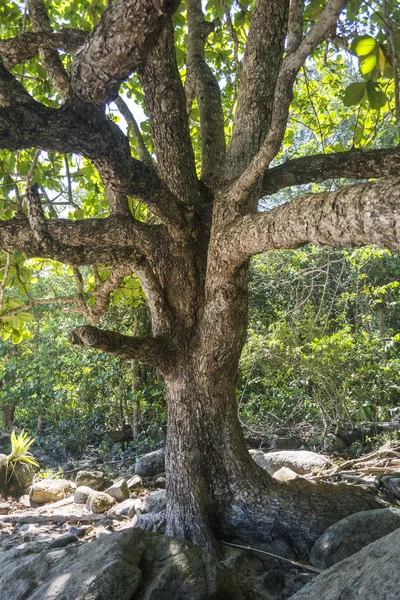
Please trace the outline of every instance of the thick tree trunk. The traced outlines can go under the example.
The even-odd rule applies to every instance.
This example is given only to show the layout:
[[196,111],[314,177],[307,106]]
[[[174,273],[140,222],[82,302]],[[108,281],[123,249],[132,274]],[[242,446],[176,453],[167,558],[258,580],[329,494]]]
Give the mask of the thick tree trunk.
[[237,415],[234,381],[230,380],[220,370],[203,374],[198,368],[202,357],[197,353],[187,358],[166,381],[168,400],[167,468],[167,497],[166,534],[189,539],[216,554],[218,539],[255,544],[259,547],[272,550],[281,554],[306,558],[314,542],[329,525],[354,512],[377,507],[373,493],[344,486],[313,484],[303,480],[293,485],[279,483],[256,465],[247,451]]
[[15,403],[11,403],[11,404],[4,406],[2,410],[2,420],[3,428],[9,431],[11,431],[13,427],[14,423],[14,417],[15,413],[16,405]]

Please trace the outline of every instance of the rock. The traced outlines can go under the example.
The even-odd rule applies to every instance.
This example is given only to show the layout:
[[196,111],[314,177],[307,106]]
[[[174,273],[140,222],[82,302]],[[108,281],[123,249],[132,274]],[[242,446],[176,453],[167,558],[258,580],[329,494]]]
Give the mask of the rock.
[[158,535],[144,530],[129,528],[84,545],[74,544],[63,548],[33,552],[33,548],[15,548],[3,553],[0,580],[1,597],[8,600],[20,600],[24,598],[31,600],[112,600],[179,600],[244,600],[232,581],[225,568],[210,555],[200,548],[186,541]]
[[58,538],[57,538],[50,544],[48,549],[61,548],[73,543],[77,543],[79,541],[77,535],[76,535],[70,533],[59,536]]
[[82,470],[77,473],[75,482],[77,487],[84,486],[90,487],[92,489],[98,491],[103,490],[106,484],[105,481],[105,474],[101,471],[84,471]]
[[136,508],[138,505],[141,510],[142,506],[142,502],[139,499],[131,498],[133,499],[128,499],[118,504],[113,510],[113,514],[120,516],[127,516],[131,519],[136,513]]
[[390,534],[370,544],[352,556],[343,560],[316,577],[301,590],[291,597],[291,600],[394,600],[399,597],[400,581],[400,528]]
[[79,538],[82,538],[89,534],[89,533],[94,532],[94,526],[92,525],[86,525],[78,527],[73,525],[70,529],[69,533],[75,535]]
[[339,437],[332,433],[328,433],[324,440],[323,446],[325,451],[332,452],[341,452],[347,449],[347,445],[345,441],[344,441]]
[[86,503],[86,507],[92,512],[96,514],[104,513],[110,509],[116,504],[116,500],[109,495],[103,492],[96,491],[89,495]]
[[281,467],[280,469],[273,474],[273,477],[279,481],[283,482],[290,481],[299,477],[297,473],[296,473],[287,467]]
[[62,468],[63,475],[72,476],[78,470],[75,463],[71,461],[71,462],[64,463],[61,468]]
[[271,446],[272,450],[276,451],[281,450],[296,450],[300,448],[301,442],[296,438],[288,436],[283,437],[274,437],[271,441]]
[[127,485],[130,493],[133,492],[139,492],[143,490],[144,489],[144,485],[142,480],[140,476],[136,475],[127,480]]
[[0,503],[0,515],[6,515],[11,512],[11,508],[9,504],[7,503]]
[[144,513],[151,513],[156,514],[162,512],[166,510],[166,491],[158,491],[160,492],[155,492],[149,495],[142,499],[142,503],[141,512]]
[[33,501],[28,494],[24,494],[23,496],[20,496],[18,500],[19,504],[21,504],[25,507],[30,508],[36,508],[40,505],[39,504]]
[[33,502],[40,504],[59,501],[73,494],[75,490],[75,485],[71,482],[67,480],[55,479],[53,480],[47,479],[34,483],[30,492],[30,497]]
[[135,474],[145,477],[151,477],[165,471],[165,448],[160,449],[152,452],[142,456],[136,460],[135,469]]
[[316,567],[321,569],[325,569],[354,554],[369,544],[387,535],[400,527],[400,509],[392,509],[388,508],[361,512],[353,514],[329,527],[316,542],[313,547],[310,554],[310,563]]
[[0,454],[0,499],[6,497],[6,479],[7,475],[6,464],[7,456],[3,454]]
[[119,479],[121,480],[116,481],[113,485],[105,490],[105,492],[114,498],[117,502],[121,502],[129,498],[129,491],[127,483],[124,479]]
[[18,462],[15,466],[14,470],[7,484],[7,493],[12,496],[17,496],[28,486],[32,485],[35,471],[35,469],[32,465],[22,462]]
[[94,493],[95,490],[87,486],[80,486],[76,488],[74,496],[74,502],[78,504],[85,504],[89,496]]
[[11,444],[10,437],[10,433],[5,431],[0,430],[0,449],[3,453],[8,451]]
[[163,489],[165,489],[166,485],[166,478],[163,476],[159,476],[161,477],[157,477],[153,485],[158,488]]
[[396,473],[392,474],[383,476],[380,480],[380,485],[389,492],[396,498],[400,499],[400,473]]
[[309,451],[299,450],[297,451],[283,451],[264,453],[256,453],[252,454],[252,458],[258,465],[264,469],[271,475],[272,475],[282,467],[287,467],[299,475],[310,473],[323,467],[323,466],[331,464],[328,457]]

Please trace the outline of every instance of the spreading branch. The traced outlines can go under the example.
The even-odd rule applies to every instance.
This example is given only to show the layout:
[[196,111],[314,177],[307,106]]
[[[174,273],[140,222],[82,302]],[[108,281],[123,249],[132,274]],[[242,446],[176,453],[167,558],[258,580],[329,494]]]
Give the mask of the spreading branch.
[[228,193],[229,203],[238,204],[245,199],[272,160],[278,152],[285,132],[293,90],[293,86],[298,72],[307,58],[332,29],[346,3],[346,0],[328,0],[318,20],[312,27],[295,52],[286,56],[282,63],[276,83],[271,121],[267,135],[260,149],[242,174],[233,184]]
[[[59,93],[61,97],[65,99],[68,93],[70,81],[69,76],[64,67],[57,50],[45,46],[43,47],[39,45],[39,55],[43,64],[49,76],[51,82],[55,90]],[[45,4],[43,0],[27,0],[27,5],[31,22],[33,27],[34,32],[43,33],[50,36],[52,33],[52,29]]]
[[160,337],[133,337],[127,336],[108,330],[101,330],[92,326],[89,325],[76,328],[71,332],[69,339],[70,343],[107,352],[122,358],[134,359],[159,369],[164,373],[171,368],[173,361],[173,354],[167,339]]
[[[50,239],[61,246],[60,252],[56,244],[51,243],[48,247],[44,247],[40,237],[36,238],[30,225],[29,220],[23,217],[19,217],[6,221],[0,221],[0,248],[13,249],[24,253],[30,257],[34,256],[53,259],[70,264],[82,265],[87,264],[92,260],[93,264],[125,262],[135,256],[138,251],[146,256],[152,256],[164,243],[163,226],[147,225],[134,220],[127,221],[124,217],[115,216],[104,219],[90,219],[75,221],[63,219],[48,219],[45,224]],[[67,247],[66,252],[62,247]]]
[[262,185],[262,195],[270,195],[284,188],[314,182],[319,182],[332,178],[365,179],[400,175],[400,147],[383,149],[365,150],[358,149],[337,153],[308,156],[287,161],[265,172]]
[[200,135],[201,139],[202,167],[201,178],[207,186],[213,187],[219,179],[225,158],[226,147],[225,146],[224,119],[219,85],[211,69],[205,60],[204,47],[206,36],[206,23],[203,14],[200,0],[188,0],[186,4],[187,10],[188,31],[187,48],[187,75],[186,86],[190,93],[192,88],[198,103],[200,118]]
[[0,80],[2,84],[0,91],[0,148],[15,150],[33,147],[40,148],[47,151],[80,154],[92,160],[99,171],[106,188],[118,193],[140,198],[170,229],[175,234],[181,231],[185,220],[175,197],[160,179],[153,168],[131,157],[129,141],[117,126],[103,115],[93,120],[80,118],[78,114],[69,107],[56,110],[44,106],[36,102],[4,67],[0,64]]
[[220,242],[222,260],[229,264],[231,271],[253,255],[273,249],[293,249],[309,243],[314,243],[321,246],[348,246],[355,247],[373,243],[397,252],[400,248],[400,178],[389,178],[387,179],[350,186],[334,191],[305,195],[268,212],[250,214],[243,217],[230,227],[222,234]]
[[75,55],[71,70],[71,97],[75,104],[89,103],[101,106],[117,97],[120,84],[125,79],[142,63],[148,53],[157,42],[160,33],[178,6],[177,0],[168,0],[163,3],[163,10],[159,11],[155,8],[154,4],[148,0],[115,0],[105,11],[94,29],[89,35],[80,51]]
[[146,107],[150,117],[151,133],[157,160],[158,171],[167,184],[169,188],[181,201],[192,203],[196,200],[193,196],[197,188],[197,180],[193,148],[191,143],[186,110],[185,94],[177,67],[172,24],[169,23],[160,36],[157,44],[148,55],[143,67],[139,72],[139,77],[145,96]]
[[88,35],[88,32],[70,28],[64,28],[56,32],[24,32],[12,38],[0,40],[0,55],[5,59],[7,68],[11,69],[15,66],[31,59],[39,53],[39,47],[43,50],[53,51],[60,49],[70,54],[75,53],[84,43]]
[[37,306],[43,305],[56,304],[76,304],[77,298],[74,296],[67,296],[63,297],[43,298],[33,299],[29,302],[4,312],[0,315],[0,319],[6,317],[11,317],[16,315],[21,312],[26,312]]

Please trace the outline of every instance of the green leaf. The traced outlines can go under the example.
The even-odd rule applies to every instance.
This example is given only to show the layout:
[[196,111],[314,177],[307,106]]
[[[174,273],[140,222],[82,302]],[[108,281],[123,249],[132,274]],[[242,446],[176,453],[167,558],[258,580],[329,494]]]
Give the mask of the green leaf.
[[368,55],[375,50],[377,43],[375,39],[367,35],[362,36],[356,36],[353,40],[350,49],[355,54],[359,57],[363,57]]
[[360,71],[362,75],[367,75],[371,73],[375,68],[377,65],[377,55],[375,54],[371,54],[363,58],[360,62]]
[[344,96],[344,102],[345,106],[354,106],[360,104],[361,101],[365,93],[366,89],[366,82],[357,82],[351,84],[345,89]]
[[388,98],[385,93],[379,90],[377,91],[374,84],[371,83],[367,85],[367,94],[368,98],[371,108],[375,110],[379,110],[385,106],[388,100]]

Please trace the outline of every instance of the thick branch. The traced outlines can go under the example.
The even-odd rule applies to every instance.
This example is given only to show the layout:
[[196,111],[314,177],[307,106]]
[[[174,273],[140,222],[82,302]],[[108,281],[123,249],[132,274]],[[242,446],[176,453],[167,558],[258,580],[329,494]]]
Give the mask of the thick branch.
[[309,156],[287,161],[265,172],[262,187],[262,195],[270,195],[286,187],[323,181],[332,178],[363,179],[386,177],[390,175],[400,175],[400,147],[374,150],[362,150],[358,149],[345,152]]
[[93,294],[95,298],[94,304],[89,308],[91,317],[90,321],[94,324],[98,322],[100,317],[108,310],[111,294],[120,287],[123,278],[131,275],[135,270],[135,263],[133,262],[128,264],[122,264],[114,268],[108,278],[101,283],[96,289]]
[[184,220],[175,198],[158,177],[154,169],[132,158],[128,140],[118,127],[103,115],[91,120],[81,117],[68,107],[57,110],[45,107],[34,101],[6,69],[0,65],[0,79],[5,83],[0,92],[0,148],[14,150],[32,147],[64,153],[74,152],[93,160],[107,188],[119,193],[140,198],[171,230],[180,231],[184,224]]
[[291,0],[290,2],[288,26],[287,49],[287,55],[297,50],[302,40],[303,34],[303,22],[304,4],[304,0]]
[[147,110],[150,116],[151,132],[158,163],[158,171],[167,184],[170,190],[182,201],[192,203],[197,199],[193,195],[197,189],[197,180],[193,149],[191,144],[186,111],[186,104],[184,91],[177,67],[173,31],[172,26],[169,22],[160,36],[157,44],[148,55],[143,68],[139,72],[139,77],[145,96]]
[[88,35],[88,32],[70,28],[64,28],[57,32],[24,32],[13,38],[0,40],[0,55],[6,59],[6,66],[10,69],[16,65],[29,60],[39,53],[39,47],[45,50],[53,50],[61,49],[70,54],[74,53],[82,46]]
[[211,188],[215,185],[220,176],[225,157],[225,149],[224,118],[222,108],[220,89],[217,81],[211,69],[205,61],[204,50],[206,21],[204,19],[200,0],[188,0],[186,4],[187,8],[188,28],[187,55],[187,78],[186,85],[188,90],[193,89],[198,103],[200,118],[200,126],[202,161],[201,179]]
[[119,334],[119,333],[107,330],[101,330],[92,326],[84,326],[76,328],[72,331],[69,337],[70,343],[95,349],[110,353],[122,358],[134,359],[154,367],[158,368],[163,372],[167,372],[172,365],[173,359],[170,345],[165,338],[149,337],[132,337]]
[[[156,225],[147,225],[132,219],[128,220],[123,217],[111,217],[103,219],[88,219],[75,221],[63,219],[50,219],[45,221],[48,232],[52,239],[63,245],[68,245],[72,247],[89,246],[95,247],[106,246],[117,248],[135,248],[145,255],[151,254],[152,250],[163,243],[163,227]],[[18,248],[23,252],[31,246],[39,246],[41,241],[36,239],[30,226],[28,219],[21,217],[17,217],[8,221],[0,221],[0,247],[7,248]]]
[[389,178],[387,179],[346,187],[336,191],[305,195],[266,213],[258,213],[246,215],[225,231],[220,242],[221,254],[232,270],[241,264],[251,256],[267,250],[296,248],[311,242],[318,245],[341,246],[360,246],[371,243],[400,252],[400,178]]
[[106,10],[97,25],[88,37],[83,47],[75,56],[71,71],[71,97],[75,97],[84,102],[102,105],[116,98],[120,84],[125,79],[140,65],[147,54],[156,43],[163,28],[178,6],[177,0],[166,0],[163,4],[163,11],[157,11],[153,3],[148,0],[115,0]]
[[[49,76],[51,83],[62,98],[66,98],[69,87],[69,76],[66,71],[56,49],[39,46],[39,55],[44,66]],[[35,32],[52,34],[52,29],[46,7],[43,0],[27,0],[27,5],[31,22]]]
[[238,177],[250,163],[263,141],[270,124],[275,87],[283,56],[287,22],[287,17],[289,0],[258,0],[251,16],[250,24],[241,77],[238,100],[238,104],[235,116],[231,143],[228,152],[226,180],[232,181]]
[[244,200],[279,150],[285,132],[294,82],[299,70],[307,58],[317,46],[326,36],[336,22],[347,0],[329,0],[322,12],[320,17],[310,30],[296,51],[286,56],[280,69],[275,89],[272,117],[268,133],[260,149],[244,172],[234,183],[228,193],[229,203],[239,203]]

